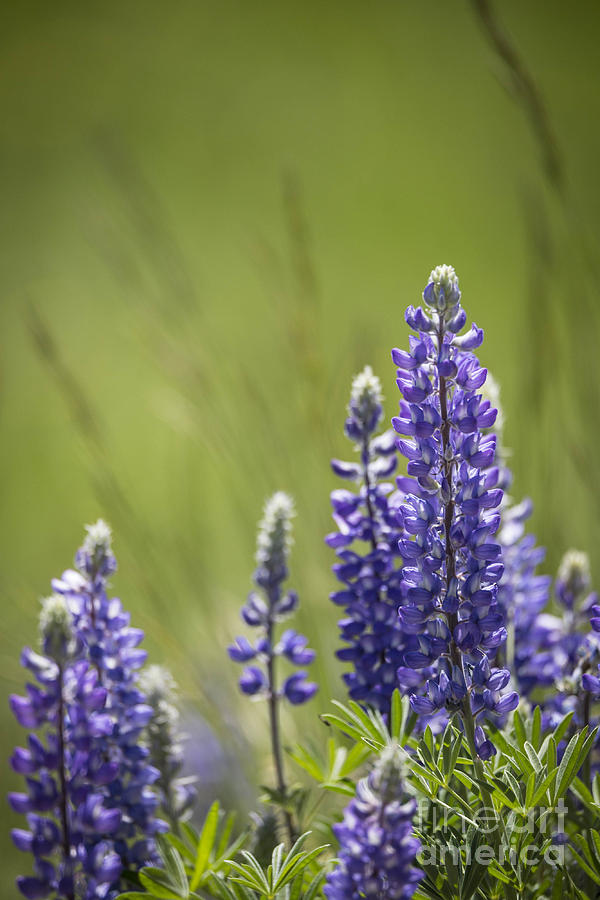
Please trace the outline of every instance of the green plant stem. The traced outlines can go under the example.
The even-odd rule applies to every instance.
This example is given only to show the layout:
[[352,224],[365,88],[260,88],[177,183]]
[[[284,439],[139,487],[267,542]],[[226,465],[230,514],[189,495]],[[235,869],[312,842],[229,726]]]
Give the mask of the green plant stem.
[[[287,787],[284,772],[281,743],[279,717],[279,698],[276,690],[275,679],[275,656],[270,652],[267,664],[269,695],[268,699],[270,728],[271,746],[276,778],[276,786],[284,805],[287,801]],[[282,813],[290,847],[294,844],[296,832],[291,812],[282,804]],[[267,637],[268,645],[271,649],[273,642],[273,623],[270,618],[267,630]]]

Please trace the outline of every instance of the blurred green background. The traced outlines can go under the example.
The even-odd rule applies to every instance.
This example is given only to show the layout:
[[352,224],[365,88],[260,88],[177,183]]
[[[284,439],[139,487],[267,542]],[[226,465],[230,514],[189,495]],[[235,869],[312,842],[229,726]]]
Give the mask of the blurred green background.
[[[351,375],[370,361],[383,380],[390,416],[397,402],[390,348],[408,341],[402,309],[419,298],[430,268],[444,261],[457,267],[467,311],[487,333],[481,357],[501,383],[517,498],[529,493],[537,506],[533,526],[548,549],[548,572],[569,545],[595,552],[599,528],[597,308],[600,126],[597,4],[504,0],[500,32],[485,2],[216,2],[22,3],[4,7],[0,41],[1,469],[2,476],[0,585],[3,611],[0,663],[3,696],[20,688],[19,646],[35,639],[38,604],[53,577],[70,564],[84,525],[102,514],[113,525],[120,568],[113,584],[147,637],[151,659],[171,665],[186,700],[213,729],[195,747],[224,757],[234,802],[252,803],[252,788],[232,778],[233,768],[269,779],[262,708],[240,701],[224,645],[239,631],[238,614],[253,567],[254,529],[265,496],[280,487],[295,494],[298,510],[292,573],[303,603],[299,623],[319,653],[320,698],[302,711],[295,729],[320,735],[317,713],[340,688],[335,610],[329,602],[331,556],[321,538],[329,529],[330,456],[349,453],[341,430]],[[19,863],[4,828],[0,837],[2,897],[12,897]],[[21,736],[2,700],[0,754],[4,761]],[[4,764],[1,793],[19,783]]]

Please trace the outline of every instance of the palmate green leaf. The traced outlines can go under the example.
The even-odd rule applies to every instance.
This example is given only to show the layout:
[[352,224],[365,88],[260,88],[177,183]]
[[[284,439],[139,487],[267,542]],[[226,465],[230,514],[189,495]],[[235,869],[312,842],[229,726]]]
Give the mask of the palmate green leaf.
[[289,754],[291,759],[317,782],[321,782],[326,780],[325,773],[321,764],[317,757],[316,753],[310,751],[305,747],[298,744],[294,751]]
[[600,833],[596,829],[592,828],[589,831],[592,841],[592,851],[594,855],[595,859],[596,865],[597,870],[600,871]]
[[513,727],[519,748],[523,751],[527,736],[525,726],[521,715],[518,709],[514,711],[513,723]]
[[556,871],[552,891],[551,900],[560,900],[563,896],[563,879],[561,871]]
[[[381,748],[390,742],[390,736],[384,721],[380,713],[372,710],[366,711],[353,701],[343,704],[335,699],[332,704],[342,713],[343,731],[353,736],[359,735],[355,739],[359,740],[363,739],[372,741]],[[339,717],[332,718],[331,714],[321,714],[323,720],[339,728]],[[353,730],[354,735],[348,730],[348,726]]]
[[529,760],[526,753],[516,745],[511,742],[505,735],[491,724],[487,727],[489,727],[492,733],[492,740],[499,748],[504,755],[511,763],[520,775],[524,775],[529,776],[533,770],[533,765]]
[[534,708],[531,727],[531,743],[536,751],[539,751],[541,745],[542,723],[541,709],[539,705]]
[[335,745],[334,739],[330,738],[327,743],[327,765],[320,759],[317,752],[312,752],[302,746],[298,746],[290,757],[324,789],[346,795],[353,795],[355,791],[355,784],[350,780],[352,775],[366,763],[373,753],[372,748],[363,740],[357,742],[350,748]]
[[348,722],[343,718],[335,714],[327,713],[320,714],[320,719],[327,724],[336,728],[342,733],[352,738],[356,741],[361,741],[364,737],[364,733],[362,729]]
[[194,872],[191,881],[191,889],[195,891],[199,886],[202,877],[208,869],[210,856],[211,851],[215,842],[219,819],[219,815],[220,807],[218,801],[215,801],[210,808],[205,820],[200,836],[198,844]]
[[593,779],[592,784],[592,791],[594,802],[600,805],[600,773],[596,773]]
[[186,897],[189,895],[188,881],[185,869],[181,855],[176,848],[172,846],[164,836],[160,835],[157,838],[157,843],[164,865],[166,873],[181,896]]
[[524,746],[524,750],[530,762],[533,767],[536,774],[540,773],[542,771],[543,765],[533,745],[529,741],[525,741]]
[[573,839],[577,844],[578,848],[583,852],[579,853],[571,844],[570,852],[576,859],[579,865],[592,880],[595,884],[600,885],[600,873],[596,870],[584,837],[581,835],[575,835]]
[[117,900],[140,900],[140,898],[144,898],[144,900],[148,900],[152,897],[157,897],[157,895],[153,895],[146,892],[126,892],[118,896]]
[[588,736],[588,727],[584,726],[582,730],[573,736],[568,744],[558,769],[557,778],[553,800],[554,804],[559,798],[564,796],[591,747],[598,729],[594,729]]
[[195,858],[195,853],[193,849],[189,847],[188,843],[177,835],[169,832],[164,838],[176,849],[177,849],[183,860],[193,865]]
[[173,884],[168,874],[162,869],[155,867],[144,867],[139,874],[140,882],[153,897],[160,898],[160,900],[182,900],[189,897],[189,889],[186,878],[184,889],[182,891],[178,885]]
[[532,808],[538,805],[544,794],[551,791],[557,775],[557,770],[555,769],[548,773],[539,784],[529,802],[526,803],[528,808]]
[[[237,817],[234,810],[226,815],[221,833],[215,852],[215,864],[219,859],[223,858],[227,855],[233,855],[229,843],[233,828]],[[242,839],[242,842],[245,838],[245,834]]]
[[[286,900],[291,900],[292,894],[299,890],[297,880],[301,889],[303,874],[326,848],[327,844],[308,851],[301,850],[308,837],[308,832],[300,836],[284,858],[284,845],[280,844],[274,849],[271,862],[265,873],[253,854],[243,850],[244,863],[228,859],[233,874],[228,875],[230,881],[256,892],[269,900],[276,897],[286,888]],[[315,885],[313,892],[318,888],[319,881],[312,880]]]
[[322,885],[326,877],[326,871],[322,871],[316,874],[303,893],[303,900],[314,900]]

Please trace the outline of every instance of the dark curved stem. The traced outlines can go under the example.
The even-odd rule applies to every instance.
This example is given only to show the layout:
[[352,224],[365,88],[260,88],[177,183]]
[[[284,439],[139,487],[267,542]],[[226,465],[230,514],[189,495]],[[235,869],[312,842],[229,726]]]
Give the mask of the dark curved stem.
[[544,166],[548,179],[559,195],[563,193],[564,186],[564,167],[557,142],[551,126],[542,96],[531,74],[505,29],[501,25],[495,14],[491,0],[472,0],[472,5],[483,32],[494,50],[506,66],[511,76],[515,91],[519,97],[541,150]]
[[[62,665],[58,664],[58,707],[57,714],[58,720],[57,725],[58,747],[58,769],[60,796],[59,805],[59,812],[62,834],[62,848],[64,860],[64,874],[68,879],[71,875],[71,845],[68,806],[67,785],[65,755],[64,712],[63,681],[63,670]],[[72,890],[66,894],[66,900],[74,900],[74,894]]]

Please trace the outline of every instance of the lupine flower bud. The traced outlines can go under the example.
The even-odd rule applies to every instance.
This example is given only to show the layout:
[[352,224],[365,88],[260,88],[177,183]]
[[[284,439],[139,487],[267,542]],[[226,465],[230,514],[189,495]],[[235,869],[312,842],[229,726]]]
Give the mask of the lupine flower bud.
[[578,597],[590,589],[590,565],[588,555],[581,551],[571,549],[564,554],[557,573],[556,588],[557,595],[560,600],[568,609],[572,609]]
[[340,844],[339,864],[328,876],[323,891],[328,900],[359,900],[363,898],[393,898],[397,900],[408,900],[414,893],[423,873],[414,866],[416,856],[420,850],[420,842],[412,835],[412,818],[416,810],[416,801],[405,795],[402,776],[401,749],[393,746],[385,749],[368,777],[358,783],[355,797],[345,809],[343,821],[332,828]]
[[46,654],[58,662],[64,663],[73,649],[73,637],[72,618],[67,608],[64,598],[55,594],[42,601],[42,609],[40,615],[40,631],[43,649]]
[[435,309],[439,312],[453,311],[460,301],[461,294],[459,288],[458,280],[453,266],[441,265],[433,269],[429,277],[428,283],[423,293],[423,299],[428,306]]
[[382,393],[380,380],[373,372],[371,366],[366,367],[353,379],[348,410],[351,419],[356,418],[360,423],[364,430],[373,431],[378,425],[383,413],[382,406]]
[[86,526],[86,536],[82,545],[76,555],[76,564],[78,569],[93,578],[97,576],[107,576],[116,570],[116,562],[112,550],[112,532],[105,520],[99,519],[94,524]]
[[262,586],[268,587],[284,579],[287,573],[287,562],[292,542],[292,519],[295,514],[293,499],[285,493],[280,491],[271,496],[265,504],[263,517],[258,526],[256,560],[259,566],[256,577],[258,582]]

